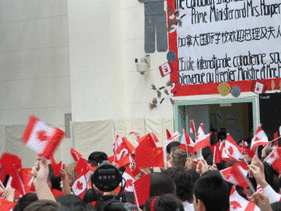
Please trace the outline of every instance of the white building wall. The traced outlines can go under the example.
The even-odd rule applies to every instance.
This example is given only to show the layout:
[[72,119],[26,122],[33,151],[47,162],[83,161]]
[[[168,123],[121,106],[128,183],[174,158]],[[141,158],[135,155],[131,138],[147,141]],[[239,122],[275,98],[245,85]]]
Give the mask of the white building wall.
[[47,123],[56,123],[60,125],[64,125],[64,113],[68,113],[71,111],[70,98],[70,82],[68,46],[68,36],[67,11],[66,0],[38,0],[34,1],[18,0],[2,0],[0,4],[0,74],[0,124],[26,124],[30,114],[34,114]]
[[85,121],[95,121],[119,118],[123,118],[124,114],[123,73],[121,32],[122,34],[120,14],[120,1],[82,0],[84,1],[68,0],[69,43],[70,55],[71,91],[72,100],[71,102],[72,108],[72,119],[74,122]]

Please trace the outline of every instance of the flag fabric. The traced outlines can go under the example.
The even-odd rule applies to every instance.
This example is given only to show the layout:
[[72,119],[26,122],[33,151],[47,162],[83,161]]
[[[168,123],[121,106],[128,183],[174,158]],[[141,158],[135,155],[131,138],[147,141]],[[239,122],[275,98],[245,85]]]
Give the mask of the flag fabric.
[[260,145],[263,145],[269,143],[268,138],[265,133],[261,127],[262,126],[259,126],[256,132],[256,133],[253,138],[251,142],[251,146],[250,149],[254,149],[256,147]]
[[170,133],[168,129],[166,129],[167,133],[167,144],[168,144],[173,141],[180,136],[180,134],[177,130],[172,136]]
[[3,153],[1,158],[0,159],[0,164],[2,169],[13,178],[11,184],[12,188],[16,189],[17,190],[23,195],[25,194],[24,184],[22,180],[22,164],[21,160],[18,156],[8,153]]
[[248,168],[247,164],[240,162],[235,162],[231,167],[221,170],[220,172],[223,178],[227,181],[235,185],[246,188],[250,186],[251,186],[251,184],[247,177],[248,169]]
[[221,159],[227,162],[230,162],[231,160],[231,159],[228,154],[225,146],[225,143],[223,143],[220,145],[220,149]]
[[133,183],[135,182],[134,176],[130,169],[131,168],[127,168],[123,174],[122,177],[125,179],[126,183],[125,187],[124,192],[132,192],[134,191],[133,187]]
[[277,146],[278,146],[278,131],[274,133],[274,145]]
[[168,141],[171,137],[172,136],[169,130],[167,128],[166,131],[167,139]]
[[246,141],[242,140],[242,147],[243,149],[247,149],[248,147],[248,143]]
[[33,181],[34,177],[32,173],[31,174],[32,168],[22,168],[21,173],[21,175],[22,181],[24,185],[25,193],[29,193],[31,191],[35,191],[35,186],[34,188]]
[[62,195],[64,195],[64,192],[56,189],[51,189],[52,193],[54,196],[55,197]]
[[167,62],[163,64],[164,65],[159,66],[159,69],[162,76],[163,77],[170,73],[171,73],[172,69],[171,71],[171,67],[169,63]]
[[[4,191],[1,193],[0,194],[0,198],[2,199],[6,199],[5,194],[4,196]],[[0,179],[0,187],[1,189],[5,190],[5,188],[2,182],[1,181]]]
[[196,132],[194,121],[195,120],[191,120],[190,123],[190,133],[191,133],[195,134]]
[[185,130],[183,128],[183,133],[182,138],[180,143],[179,148],[185,151],[192,153],[194,153],[193,149],[194,147],[194,143],[193,141]]
[[152,133],[150,133],[141,138],[142,139],[143,139],[139,144],[135,151],[135,160],[136,164],[139,168],[156,167],[160,167],[164,166],[164,161],[165,163],[164,157],[165,153],[164,152],[163,147],[157,147],[151,134]]
[[213,150],[214,148],[213,155],[213,164],[218,163],[220,163],[222,159],[221,154],[221,145],[223,145],[223,144],[222,142],[218,142],[214,145]]
[[114,157],[115,155],[115,161],[116,163],[123,157],[129,154],[128,148],[127,150],[125,143],[124,145],[124,142],[118,144]]
[[245,199],[241,196],[240,196],[236,190],[235,186],[232,186],[229,199],[230,211],[260,211],[259,207],[258,207],[253,203]]
[[225,151],[228,156],[232,159],[237,160],[243,159],[243,156],[241,152],[242,152],[242,148],[239,146],[237,144],[233,138],[232,138],[230,134],[228,134],[226,139],[225,142],[225,149],[226,149]]
[[88,161],[86,159],[82,158],[80,158],[76,165],[74,169],[74,172],[78,173],[78,175],[86,175],[90,169],[89,168]]
[[123,136],[122,141],[124,144],[124,145],[127,149],[130,154],[131,154],[135,151],[135,147],[130,143],[126,137],[124,137]]
[[195,140],[194,151],[198,151],[198,150],[208,146],[210,146],[210,144],[209,139],[212,133],[211,131],[209,134],[205,135],[204,130],[204,124],[201,124],[199,127],[197,135]]
[[271,165],[274,170],[276,170],[280,175],[281,173],[281,147],[277,147],[279,148],[273,148],[271,152],[264,160],[266,162],[270,165]]
[[160,167],[163,167],[165,162],[164,155],[164,151],[163,147],[157,147],[149,148],[145,147],[139,148],[139,146],[136,150],[135,154],[135,158],[136,164],[139,168]]
[[88,183],[90,179],[90,176],[93,171],[91,170],[91,166],[86,159],[82,158],[80,158],[74,169],[74,172],[78,173],[78,177],[77,178],[73,184],[72,189],[74,194],[78,196],[83,199],[85,192],[86,192]]
[[141,171],[140,169],[136,164],[134,156],[130,155],[129,154],[130,164],[129,162],[129,167],[132,173],[133,177],[136,177]]
[[58,128],[53,128],[44,123],[34,116],[30,116],[29,121],[25,130],[22,137],[22,141],[30,148],[38,153],[40,157],[44,157],[49,160],[51,156],[54,152],[60,143],[65,134],[63,131]]
[[147,202],[147,201],[150,197],[150,174],[149,174],[144,175],[144,176],[137,180],[133,183],[134,191],[135,204],[139,206],[141,206]]
[[127,155],[123,157],[118,161],[115,163],[117,163],[119,168],[123,166],[128,166],[130,163],[130,159],[128,153]]
[[1,211],[12,211],[16,204],[17,203],[14,203],[4,199],[0,199],[0,203]]
[[136,131],[132,131],[128,134],[131,135],[135,135],[138,140],[140,137],[138,132]]
[[84,175],[82,175],[78,177],[73,184],[72,189],[74,194],[78,196],[83,199],[85,193],[87,188],[87,183],[86,179]]
[[53,172],[55,176],[55,177],[59,177],[60,175],[61,169],[65,169],[65,164],[61,163],[63,162],[61,161],[58,163],[57,164],[54,158],[54,156],[51,156],[51,164]]
[[264,93],[265,89],[265,85],[262,83],[255,81],[253,82],[252,91],[258,94],[260,94]]
[[158,143],[159,141],[159,140],[154,132],[150,132],[151,135],[154,141],[154,143]]
[[148,148],[155,147],[156,147],[156,145],[155,138],[154,138],[152,133],[149,133],[145,135],[139,139],[138,140],[139,145],[138,146],[136,149],[145,143],[145,144]]
[[80,153],[75,150],[76,149],[71,148],[70,151],[71,154],[75,162],[79,161],[79,160],[82,156]]

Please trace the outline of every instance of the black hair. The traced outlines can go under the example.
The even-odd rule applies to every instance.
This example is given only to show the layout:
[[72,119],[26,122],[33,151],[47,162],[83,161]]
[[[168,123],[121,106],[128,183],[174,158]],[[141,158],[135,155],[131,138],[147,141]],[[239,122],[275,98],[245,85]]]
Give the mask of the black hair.
[[227,184],[223,179],[220,174],[217,170],[210,170],[206,172],[195,182],[194,188],[194,192],[196,203],[198,199],[199,200],[203,203],[206,210],[207,211],[225,211],[228,209],[229,193],[229,188]]
[[102,195],[98,190],[94,189],[90,189],[86,190],[86,191],[83,199],[86,204],[91,203],[93,201],[98,201],[98,200]]
[[169,143],[166,147],[166,152],[170,154],[171,153],[171,149],[175,147],[179,147],[180,143],[177,141],[173,141]]
[[144,209],[147,211],[151,211],[151,204],[154,199],[154,210],[157,211],[184,211],[184,208],[182,203],[175,195],[171,194],[165,194],[161,196],[160,195],[157,199],[157,196],[152,197],[148,200],[144,206]]
[[61,187],[60,186],[61,178],[60,176],[58,177],[55,176],[52,168],[51,164],[47,165],[49,166],[49,179],[51,183],[52,189],[56,189],[62,191]]
[[167,174],[156,172],[154,172],[150,174],[150,197],[162,195],[168,193],[175,194],[176,192],[176,187],[174,182]]
[[187,173],[191,176],[192,183],[193,181],[193,187],[194,185],[198,178],[199,180],[200,176],[200,175],[197,171],[196,173],[196,169],[190,169],[186,171],[188,172]]
[[167,175],[172,178],[175,183],[176,187],[176,193],[179,198],[181,201],[185,201],[192,202],[193,196],[193,185],[191,177],[186,170],[179,167],[173,167],[166,169],[163,173],[167,174]]
[[96,208],[90,203],[86,205],[86,211],[96,211]]
[[38,198],[36,193],[35,193],[29,192],[31,193],[28,193],[21,197],[17,202],[17,203],[13,209],[13,211],[23,211],[27,206],[33,202],[38,201]]
[[281,201],[277,202],[271,204],[272,211],[281,211]]
[[265,178],[268,184],[277,192],[279,192],[278,177],[277,179],[278,173],[272,168],[273,167],[266,162],[263,162],[264,166],[264,170]]
[[108,157],[106,153],[99,151],[94,151],[96,152],[92,152],[89,156],[88,159],[88,163],[92,165],[93,166],[97,166],[103,162],[104,160],[108,160]]
[[225,132],[219,132],[218,135],[218,140],[221,141],[225,139],[226,139],[227,136]]
[[37,201],[36,201],[27,206],[24,210],[25,211],[56,211],[60,210],[59,207],[59,206],[55,201],[49,200],[39,200]]
[[71,194],[67,194],[63,195],[56,197],[56,201],[60,204],[63,209],[70,208],[76,208],[78,210],[87,208],[86,207],[86,205],[84,201],[79,197],[75,195]]

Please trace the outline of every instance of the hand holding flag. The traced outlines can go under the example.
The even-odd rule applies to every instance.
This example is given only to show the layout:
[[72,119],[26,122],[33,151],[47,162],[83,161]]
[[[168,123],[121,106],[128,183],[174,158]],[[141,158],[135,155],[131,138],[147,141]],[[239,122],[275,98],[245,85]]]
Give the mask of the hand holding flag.
[[190,133],[191,133],[195,134],[196,132],[194,120],[191,120],[190,123]]

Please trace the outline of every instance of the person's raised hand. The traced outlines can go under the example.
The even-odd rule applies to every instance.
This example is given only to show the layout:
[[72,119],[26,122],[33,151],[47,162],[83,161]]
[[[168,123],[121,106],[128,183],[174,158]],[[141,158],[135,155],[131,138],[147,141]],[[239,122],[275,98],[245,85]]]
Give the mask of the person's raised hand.
[[269,201],[268,197],[263,193],[261,192],[255,192],[252,196],[252,202],[256,204],[261,210],[262,211],[272,211]]

